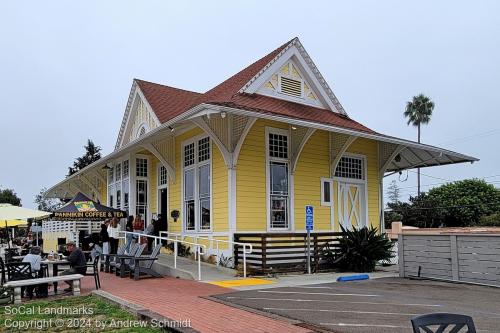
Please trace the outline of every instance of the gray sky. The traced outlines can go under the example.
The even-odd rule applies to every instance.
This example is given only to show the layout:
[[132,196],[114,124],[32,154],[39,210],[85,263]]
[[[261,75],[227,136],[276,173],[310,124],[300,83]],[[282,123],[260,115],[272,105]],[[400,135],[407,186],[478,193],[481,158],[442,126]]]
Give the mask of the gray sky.
[[[0,9],[0,186],[14,189],[21,196],[23,206],[33,207],[33,197],[43,186],[50,186],[63,179],[74,159],[83,153],[83,146],[88,137],[102,147],[105,155],[113,150],[133,77],[200,92],[205,91],[293,37],[298,36],[350,116],[376,131],[405,138],[416,139],[416,129],[407,126],[402,114],[406,100],[423,91],[437,103],[431,124],[423,129],[423,142],[437,145],[481,158],[478,163],[424,169],[422,180],[425,185],[472,177],[490,177],[485,180],[500,185],[500,159],[498,146],[500,135],[498,91],[500,76],[500,1],[412,1],[285,1],[61,1],[1,1]],[[399,183],[405,196],[416,193],[415,175],[410,172],[407,182]]]

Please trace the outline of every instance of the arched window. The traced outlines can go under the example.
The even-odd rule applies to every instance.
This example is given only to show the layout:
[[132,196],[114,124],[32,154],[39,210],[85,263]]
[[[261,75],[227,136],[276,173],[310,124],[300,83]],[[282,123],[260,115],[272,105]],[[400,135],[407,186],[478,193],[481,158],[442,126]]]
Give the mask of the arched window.
[[143,126],[139,129],[138,133],[138,137],[139,137],[143,136],[146,132],[146,128]]

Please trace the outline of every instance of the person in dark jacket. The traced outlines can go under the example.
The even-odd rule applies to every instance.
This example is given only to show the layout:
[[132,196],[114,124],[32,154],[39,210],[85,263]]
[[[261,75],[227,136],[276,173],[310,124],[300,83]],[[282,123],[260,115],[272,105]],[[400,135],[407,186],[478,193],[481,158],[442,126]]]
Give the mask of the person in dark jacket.
[[100,237],[100,241],[102,244],[103,254],[109,254],[109,235],[107,229],[109,222],[109,220],[107,220],[102,224],[101,225]]
[[[133,225],[134,217],[133,215],[129,215],[126,222],[125,231],[129,232],[133,232]],[[127,233],[126,236],[126,252],[129,253],[130,247],[133,240],[133,234]]]
[[[86,259],[84,253],[72,242],[66,244],[66,250],[70,253],[67,259],[70,265],[70,268],[61,272],[60,275],[85,274],[87,270],[86,263]],[[72,291],[72,281],[65,281],[69,286],[69,288],[66,288],[65,291]]]

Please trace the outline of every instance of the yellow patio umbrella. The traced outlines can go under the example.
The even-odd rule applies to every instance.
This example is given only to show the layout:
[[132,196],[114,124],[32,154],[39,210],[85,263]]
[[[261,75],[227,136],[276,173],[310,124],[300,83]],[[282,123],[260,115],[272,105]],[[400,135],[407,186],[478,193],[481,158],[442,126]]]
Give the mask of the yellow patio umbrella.
[[4,223],[0,223],[0,228],[12,227],[19,226],[25,226],[27,225],[27,221],[25,220],[8,220],[6,221],[0,221]]
[[[0,226],[2,223],[4,227],[9,227],[8,222],[14,220],[16,224],[17,220],[21,223],[26,221],[19,221],[20,220],[25,220],[29,218],[37,218],[49,216],[52,213],[48,212],[42,211],[11,205],[12,204],[0,203]],[[9,246],[10,248],[10,241]]]

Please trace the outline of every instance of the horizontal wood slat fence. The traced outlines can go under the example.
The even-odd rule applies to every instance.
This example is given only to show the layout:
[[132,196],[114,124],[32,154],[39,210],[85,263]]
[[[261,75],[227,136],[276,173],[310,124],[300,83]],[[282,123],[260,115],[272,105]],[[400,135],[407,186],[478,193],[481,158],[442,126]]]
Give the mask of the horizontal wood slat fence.
[[[259,273],[282,272],[296,272],[307,271],[306,263],[307,259],[307,233],[236,233],[234,236],[234,242],[247,243],[252,244],[253,248],[252,253],[246,255],[247,266],[252,272]],[[319,271],[327,268],[324,256],[326,249],[334,250],[338,248],[338,239],[342,234],[339,232],[321,232],[319,233],[311,233],[311,266],[314,271]],[[233,249],[235,268],[244,261],[242,259],[243,250],[241,246],[235,244]]]
[[399,268],[401,277],[417,276],[429,278],[437,278],[447,280],[500,286],[500,235],[457,234],[423,235],[400,234],[398,240]]

